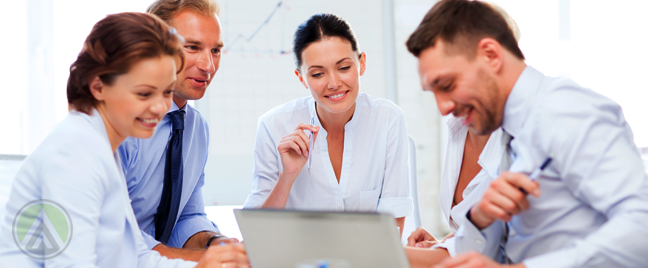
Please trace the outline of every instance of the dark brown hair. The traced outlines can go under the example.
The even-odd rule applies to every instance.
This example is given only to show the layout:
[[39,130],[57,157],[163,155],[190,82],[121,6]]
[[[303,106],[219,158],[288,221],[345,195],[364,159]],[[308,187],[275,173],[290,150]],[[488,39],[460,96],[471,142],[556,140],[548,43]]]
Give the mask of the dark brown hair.
[[219,8],[217,4],[212,0],[155,0],[147,9],[147,13],[152,14],[157,16],[164,21],[169,24],[174,16],[181,11],[187,9],[191,9],[201,14],[208,16],[212,16],[219,13]]
[[524,58],[512,31],[503,15],[488,4],[479,1],[465,0],[443,0],[436,3],[426,15],[420,24],[405,43],[411,53],[418,57],[423,50],[433,47],[438,38],[449,44],[447,53],[465,53],[470,60],[476,55],[477,45],[481,39],[488,37],[495,39],[506,49],[520,59]]
[[163,21],[149,14],[133,12],[129,12],[110,15],[96,23],[84,43],[83,47],[76,60],[71,66],[67,86],[67,94],[68,102],[72,108],[88,114],[97,103],[89,88],[89,84],[93,78],[98,76],[102,83],[111,86],[117,76],[127,73],[133,65],[142,60],[167,55],[176,58],[179,64],[178,71],[182,70],[184,63],[184,55],[181,49],[183,44],[182,37],[175,33],[175,29],[168,27]]
[[326,38],[337,37],[350,43],[353,51],[360,55],[359,49],[355,34],[348,22],[335,14],[325,13],[320,13],[312,16],[307,20],[298,26],[293,39],[293,51],[295,58],[295,63],[299,71],[302,63],[302,52],[311,44]]

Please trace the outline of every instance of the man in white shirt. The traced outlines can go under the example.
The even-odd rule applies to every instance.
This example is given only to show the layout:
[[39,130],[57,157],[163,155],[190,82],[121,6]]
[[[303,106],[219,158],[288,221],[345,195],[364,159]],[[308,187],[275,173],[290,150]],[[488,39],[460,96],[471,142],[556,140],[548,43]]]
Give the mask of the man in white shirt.
[[[440,1],[431,9],[407,42],[408,50],[419,58],[419,72],[423,89],[434,92],[440,112],[444,115],[451,113],[460,118],[476,133],[488,134],[500,127],[511,137],[510,152],[502,159],[505,166],[511,160],[509,171],[501,174],[489,187],[483,197],[466,215],[466,219],[455,235],[455,246],[458,253],[473,251],[442,262],[442,267],[501,267],[493,259],[519,267],[644,267],[648,253],[648,229],[643,226],[648,220],[648,182],[630,129],[618,104],[567,79],[547,77],[524,63],[524,57],[504,19],[488,5],[478,1]],[[528,176],[550,156],[554,161],[533,181]]]

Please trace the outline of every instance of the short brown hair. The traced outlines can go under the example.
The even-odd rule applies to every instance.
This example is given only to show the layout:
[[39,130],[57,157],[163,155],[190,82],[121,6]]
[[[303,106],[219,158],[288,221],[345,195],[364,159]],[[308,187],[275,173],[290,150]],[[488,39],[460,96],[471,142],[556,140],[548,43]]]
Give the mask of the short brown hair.
[[217,4],[212,0],[155,0],[147,9],[147,13],[152,14],[157,16],[164,21],[169,24],[173,17],[178,13],[186,9],[191,9],[200,13],[207,16],[219,15],[218,14],[220,10]]
[[503,15],[488,4],[479,1],[465,0],[442,0],[435,4],[406,42],[408,50],[418,58],[423,50],[434,46],[435,42],[439,39],[452,45],[452,52],[460,51],[466,54],[471,60],[476,54],[477,43],[484,38],[489,37],[495,39],[506,49],[520,59],[524,58],[512,31]]
[[168,27],[163,21],[149,14],[133,12],[129,12],[110,15],[95,24],[85,41],[83,47],[76,60],[71,66],[67,86],[67,98],[71,108],[89,114],[92,108],[98,103],[90,91],[89,84],[93,78],[98,76],[102,83],[112,86],[117,76],[127,73],[133,65],[144,59],[153,58],[168,55],[177,59],[179,63],[178,72],[183,68],[184,60],[181,37]]

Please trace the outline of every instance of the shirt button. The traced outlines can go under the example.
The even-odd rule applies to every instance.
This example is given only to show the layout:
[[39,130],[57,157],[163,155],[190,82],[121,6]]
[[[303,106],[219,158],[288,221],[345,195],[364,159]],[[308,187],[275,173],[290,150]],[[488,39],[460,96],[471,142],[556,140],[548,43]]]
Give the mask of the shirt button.
[[481,239],[476,239],[476,243],[479,245],[483,244],[483,240]]

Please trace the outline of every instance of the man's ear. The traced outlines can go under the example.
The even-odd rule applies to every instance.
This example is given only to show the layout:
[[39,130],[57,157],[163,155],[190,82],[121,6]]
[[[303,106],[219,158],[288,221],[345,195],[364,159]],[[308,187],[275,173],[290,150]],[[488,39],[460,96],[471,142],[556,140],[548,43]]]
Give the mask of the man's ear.
[[307,89],[308,89],[308,87],[303,78],[303,77],[298,69],[295,69],[294,72],[295,74],[299,79],[302,85]]
[[101,80],[98,76],[96,76],[90,81],[89,86],[89,88],[91,93],[97,101],[103,101],[104,99],[104,92],[105,86]]
[[366,55],[363,51],[360,55],[359,62],[360,60],[360,67],[359,74],[361,77],[364,73],[366,69]]
[[503,48],[499,42],[491,38],[486,37],[482,39],[477,46],[477,53],[476,57],[484,61],[486,65],[490,66],[494,73],[498,73],[501,71],[503,63]]

